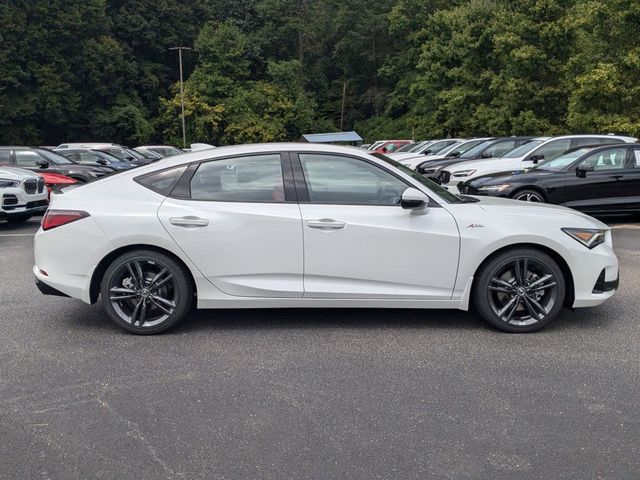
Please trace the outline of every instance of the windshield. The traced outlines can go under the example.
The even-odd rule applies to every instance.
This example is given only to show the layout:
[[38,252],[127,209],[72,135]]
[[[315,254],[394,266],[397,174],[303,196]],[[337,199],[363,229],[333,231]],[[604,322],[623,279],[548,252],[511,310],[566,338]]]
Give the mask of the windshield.
[[408,143],[398,149],[397,149],[395,153],[411,151],[410,150],[415,147],[415,143]]
[[440,155],[445,155],[451,152],[456,150],[462,143],[463,142],[456,142],[446,147],[439,152]]
[[96,155],[110,163],[123,163],[121,159],[105,151],[91,149],[90,152],[96,154]]
[[489,141],[484,141],[472,148],[463,153],[459,158],[475,158],[481,154],[484,149],[493,143],[493,140],[487,140]]
[[124,149],[126,152],[127,153],[138,159],[145,159],[145,157],[143,155],[136,151],[135,150],[126,148],[127,149]]
[[430,145],[429,144],[425,150],[430,150],[430,154],[435,154],[439,152],[445,148],[449,145],[450,145],[451,141],[447,140],[445,140],[441,141],[435,142]]
[[367,149],[370,150],[375,150],[385,142],[383,141],[378,141],[374,143]]
[[37,151],[40,155],[44,157],[49,161],[54,164],[61,165],[63,164],[68,165],[74,164],[74,162],[61,155],[57,154],[45,149],[37,149]]
[[532,140],[502,155],[502,158],[516,158],[524,156],[528,154],[532,150],[542,144],[546,140]]
[[541,163],[538,165],[532,168],[532,170],[541,170],[556,171],[561,170],[570,165],[576,160],[583,155],[593,149],[591,148],[581,148],[579,149],[565,154],[560,156]]
[[466,203],[465,199],[450,192],[431,180],[419,174],[413,170],[401,164],[382,154],[373,154],[375,157],[380,159],[402,171],[404,173],[420,183],[436,194],[448,203]]

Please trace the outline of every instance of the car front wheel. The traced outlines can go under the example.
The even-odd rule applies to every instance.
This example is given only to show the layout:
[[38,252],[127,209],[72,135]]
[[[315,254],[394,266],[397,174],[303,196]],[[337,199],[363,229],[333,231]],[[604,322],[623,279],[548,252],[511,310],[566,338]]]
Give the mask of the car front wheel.
[[101,284],[101,294],[104,307],[110,318],[121,327],[130,332],[140,334],[151,334],[163,332],[180,321],[190,312],[193,303],[194,291],[191,279],[184,267],[167,255],[150,250],[140,250],[124,254],[113,261],[106,270]]
[[503,331],[517,333],[533,332],[542,328],[554,319],[562,308],[566,292],[566,283],[562,272],[556,261],[544,252],[528,248],[518,248],[500,254],[489,261],[481,268],[477,275],[473,295],[474,304],[479,314],[491,325]]
[[515,193],[512,197],[513,199],[523,201],[541,203],[545,203],[545,199],[543,195],[539,192],[534,190],[522,190]]

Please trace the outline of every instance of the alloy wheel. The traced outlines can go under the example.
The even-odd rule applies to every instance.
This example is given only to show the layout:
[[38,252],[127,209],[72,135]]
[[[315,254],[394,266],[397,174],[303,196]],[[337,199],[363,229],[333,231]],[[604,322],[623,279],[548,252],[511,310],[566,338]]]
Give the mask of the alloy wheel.
[[109,286],[109,300],[114,310],[121,319],[133,326],[140,327],[152,327],[161,323],[173,314],[178,304],[178,289],[175,277],[167,267],[155,260],[142,258],[129,261],[121,266],[111,278]]
[[528,326],[544,320],[558,300],[558,281],[550,268],[540,261],[526,257],[513,259],[497,268],[490,277],[488,286],[489,304],[495,315],[508,324],[518,326]]
[[523,192],[514,196],[514,199],[521,201],[534,202],[540,203],[544,202],[544,201],[540,195],[534,192],[532,192],[526,191],[528,192]]

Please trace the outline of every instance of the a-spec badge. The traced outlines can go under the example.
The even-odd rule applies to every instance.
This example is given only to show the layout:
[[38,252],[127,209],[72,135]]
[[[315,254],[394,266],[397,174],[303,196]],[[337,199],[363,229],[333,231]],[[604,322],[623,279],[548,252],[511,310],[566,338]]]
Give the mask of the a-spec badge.
[[484,225],[480,224],[472,224],[474,223],[470,224],[465,228],[484,228]]

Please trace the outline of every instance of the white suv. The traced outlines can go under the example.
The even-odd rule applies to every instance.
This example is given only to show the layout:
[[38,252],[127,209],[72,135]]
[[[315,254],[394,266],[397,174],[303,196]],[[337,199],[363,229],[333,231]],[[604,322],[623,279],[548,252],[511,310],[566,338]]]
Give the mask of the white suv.
[[442,171],[439,178],[441,185],[451,191],[457,192],[456,186],[460,183],[479,176],[512,171],[521,171],[532,167],[540,161],[555,158],[572,148],[589,145],[613,144],[626,142],[631,144],[637,140],[631,137],[607,135],[569,135],[553,137],[537,137],[498,158],[475,160],[457,163]]
[[36,174],[23,169],[8,167],[0,167],[0,220],[6,220],[13,223],[24,222],[36,214],[44,212],[48,205],[48,193],[46,188],[44,179]]

